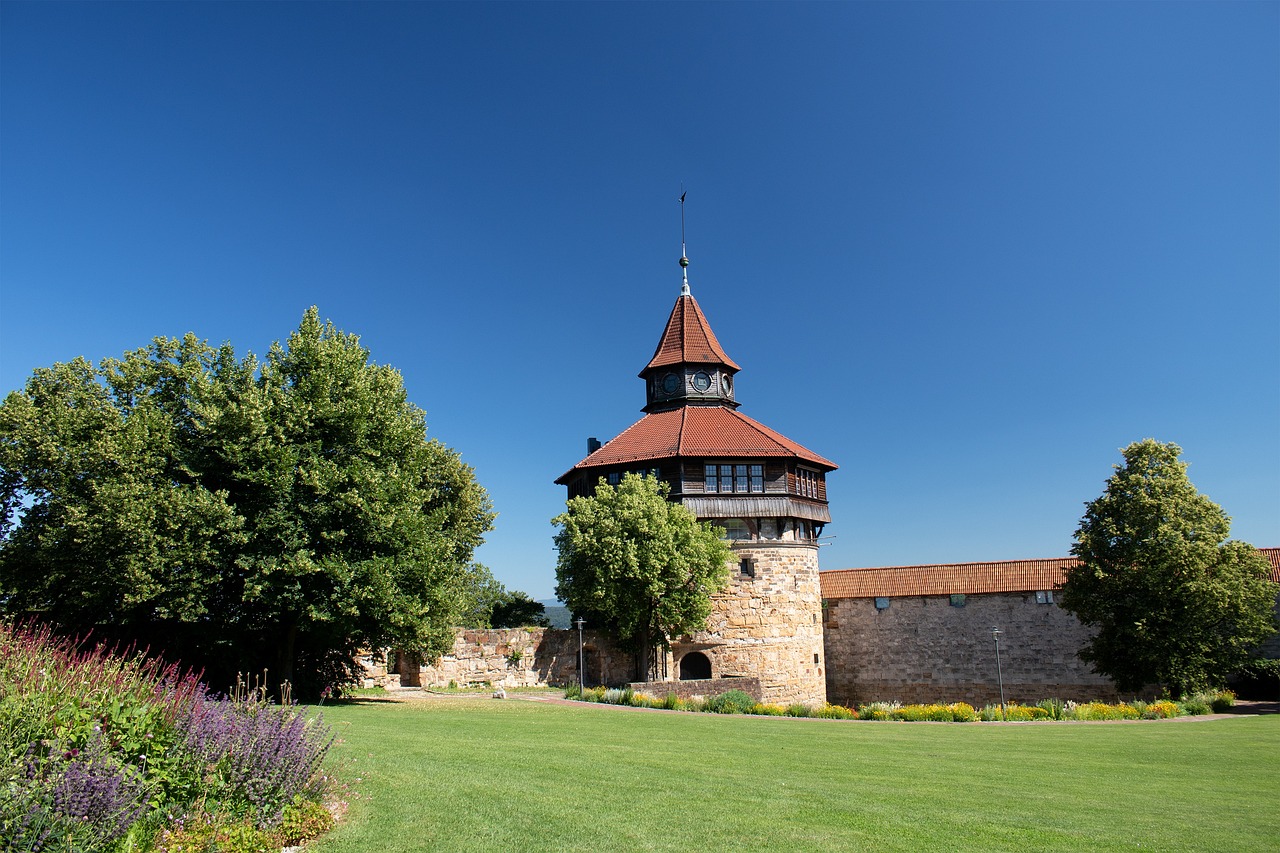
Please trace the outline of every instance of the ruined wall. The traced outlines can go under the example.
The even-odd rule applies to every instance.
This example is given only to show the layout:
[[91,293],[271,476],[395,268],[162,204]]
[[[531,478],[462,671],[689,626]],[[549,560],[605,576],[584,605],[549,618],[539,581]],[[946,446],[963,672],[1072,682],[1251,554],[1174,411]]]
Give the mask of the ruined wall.
[[[577,683],[579,636],[576,630],[519,628],[515,629],[461,629],[450,651],[432,664],[417,666],[401,655],[396,668],[398,673],[388,673],[390,684],[402,686],[445,686],[452,682],[459,686],[487,684],[511,687]],[[634,656],[613,647],[602,633],[588,630],[583,632],[584,659],[587,685],[624,683],[634,676]],[[381,683],[373,660],[366,664],[366,682]]]
[[1052,604],[1036,604],[1035,592],[966,595],[963,607],[952,606],[948,596],[893,597],[887,609],[877,611],[874,598],[829,600],[824,626],[827,661],[827,690],[831,702],[845,705],[871,701],[932,702],[966,701],[978,706],[1000,701],[992,626],[1001,627],[1000,652],[1006,698],[1010,701],[1032,702],[1051,697],[1081,701],[1096,699],[1115,701],[1119,696],[1111,680],[1095,674],[1075,656],[1090,634],[1074,617]]
[[806,544],[775,543],[768,545],[735,545],[735,556],[753,560],[755,577],[743,576],[735,565],[730,589],[713,597],[713,611],[706,631],[693,635],[688,643],[673,643],[673,676],[678,673],[681,656],[689,651],[700,651],[711,660],[713,678],[752,677],[760,681],[763,702],[821,704],[827,699],[817,547]]

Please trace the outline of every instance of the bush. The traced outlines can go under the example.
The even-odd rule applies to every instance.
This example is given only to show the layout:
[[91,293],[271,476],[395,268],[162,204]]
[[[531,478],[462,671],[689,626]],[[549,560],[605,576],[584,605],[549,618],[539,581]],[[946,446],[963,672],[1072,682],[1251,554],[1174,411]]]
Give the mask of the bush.
[[1059,699],[1050,698],[1042,700],[1036,706],[1043,709],[1047,712],[1049,719],[1060,720],[1064,719],[1064,711],[1065,703]]
[[756,703],[754,699],[742,690],[731,690],[707,700],[706,710],[724,714],[749,714]]
[[680,710],[682,707],[682,700],[674,693],[668,693],[663,698],[660,705],[661,708],[669,710]]
[[785,715],[791,717],[804,718],[812,716],[812,710],[806,705],[799,703],[794,703],[787,706]]
[[857,713],[843,706],[827,703],[814,710],[812,716],[817,718],[847,720],[859,718]]

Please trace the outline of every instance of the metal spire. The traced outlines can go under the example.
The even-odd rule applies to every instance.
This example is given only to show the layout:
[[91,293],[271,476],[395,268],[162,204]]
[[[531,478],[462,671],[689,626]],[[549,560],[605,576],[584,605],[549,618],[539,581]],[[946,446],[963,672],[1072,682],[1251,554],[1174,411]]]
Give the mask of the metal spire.
[[682,193],[679,199],[681,212],[681,235],[682,253],[679,262],[682,269],[682,282],[681,295],[684,296],[690,295],[690,291],[687,274],[687,268],[689,264],[686,251],[685,242],[685,225],[684,208],[686,193],[681,186]]

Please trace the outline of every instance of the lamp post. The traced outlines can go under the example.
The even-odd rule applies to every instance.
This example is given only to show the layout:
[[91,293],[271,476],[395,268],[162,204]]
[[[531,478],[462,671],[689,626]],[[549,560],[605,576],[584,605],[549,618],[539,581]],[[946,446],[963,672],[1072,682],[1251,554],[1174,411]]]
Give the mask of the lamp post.
[[1007,721],[1007,717],[1003,687],[1002,674],[1000,655],[999,638],[1002,632],[997,626],[993,626],[991,630],[995,645],[997,669],[998,681],[1000,693],[1000,702],[1001,706],[1002,720]]
[[583,647],[583,628],[585,620],[580,617],[576,620],[579,636],[579,644],[578,667],[580,695],[584,687],[584,670]]

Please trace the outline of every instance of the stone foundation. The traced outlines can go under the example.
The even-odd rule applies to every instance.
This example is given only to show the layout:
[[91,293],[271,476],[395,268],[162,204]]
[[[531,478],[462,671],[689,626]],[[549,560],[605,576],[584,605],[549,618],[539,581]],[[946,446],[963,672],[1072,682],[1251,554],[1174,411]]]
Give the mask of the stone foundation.
[[679,698],[686,700],[696,696],[708,698],[733,690],[739,690],[746,693],[758,702],[762,701],[762,686],[757,678],[713,678],[675,681],[645,682],[633,682],[626,685],[636,692],[641,692],[660,698],[673,693]]

